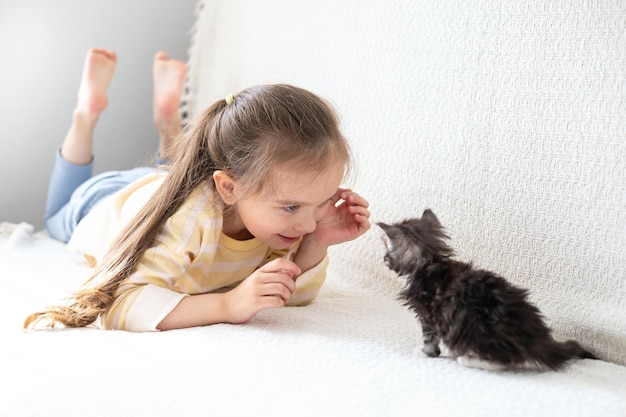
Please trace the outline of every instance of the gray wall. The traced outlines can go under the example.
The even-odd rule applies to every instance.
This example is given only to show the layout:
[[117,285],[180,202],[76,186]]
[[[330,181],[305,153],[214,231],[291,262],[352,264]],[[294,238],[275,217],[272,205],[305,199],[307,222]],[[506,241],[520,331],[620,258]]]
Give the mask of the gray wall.
[[116,73],[109,89],[109,107],[101,117],[95,135],[95,171],[129,168],[151,155],[157,147],[157,134],[152,122],[152,63],[154,54],[161,49],[177,59],[187,61],[197,0],[121,0],[93,1],[67,0],[0,0],[0,150],[0,221],[27,222],[41,228],[49,175],[52,168],[55,152],[60,145],[70,124],[85,53],[90,47],[102,47],[115,50],[118,54]]

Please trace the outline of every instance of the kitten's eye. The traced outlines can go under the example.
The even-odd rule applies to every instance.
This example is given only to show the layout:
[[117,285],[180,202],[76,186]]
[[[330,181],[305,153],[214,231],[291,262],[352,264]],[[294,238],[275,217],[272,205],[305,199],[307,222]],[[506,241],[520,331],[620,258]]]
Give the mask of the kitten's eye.
[[289,206],[283,207],[283,210],[289,213],[292,213],[296,211],[300,208],[300,205],[291,205],[293,206]]

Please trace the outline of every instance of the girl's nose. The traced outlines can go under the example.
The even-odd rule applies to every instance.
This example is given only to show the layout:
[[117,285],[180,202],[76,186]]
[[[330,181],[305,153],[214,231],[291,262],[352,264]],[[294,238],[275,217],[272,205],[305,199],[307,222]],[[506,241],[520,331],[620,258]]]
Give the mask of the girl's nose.
[[306,218],[302,218],[295,226],[294,229],[300,233],[304,234],[311,233],[316,230],[316,224],[317,224],[315,219],[314,216],[306,216]]

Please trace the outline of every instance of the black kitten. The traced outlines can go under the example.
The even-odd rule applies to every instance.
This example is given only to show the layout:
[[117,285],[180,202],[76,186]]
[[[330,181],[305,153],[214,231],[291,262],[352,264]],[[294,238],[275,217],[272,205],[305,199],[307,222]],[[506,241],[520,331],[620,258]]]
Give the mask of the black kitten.
[[424,345],[421,351],[432,358],[440,355],[440,341],[462,365],[492,370],[523,368],[558,370],[571,358],[596,358],[572,340],[561,343],[554,340],[538,309],[527,300],[528,291],[514,286],[493,272],[473,268],[472,264],[453,260],[454,250],[445,242],[449,238],[433,211],[426,209],[421,218],[410,219],[391,225],[377,223],[387,234],[387,252],[384,257],[386,265],[400,276],[406,278],[406,285],[399,296],[409,308],[415,312],[421,324]]

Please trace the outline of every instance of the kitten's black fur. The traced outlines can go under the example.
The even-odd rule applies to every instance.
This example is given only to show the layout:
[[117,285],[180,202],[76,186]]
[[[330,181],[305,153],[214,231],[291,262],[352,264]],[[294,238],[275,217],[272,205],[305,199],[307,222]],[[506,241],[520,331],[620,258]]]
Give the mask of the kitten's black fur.
[[571,339],[561,343],[554,340],[538,309],[527,300],[528,291],[517,287],[491,271],[475,269],[472,264],[453,260],[454,250],[445,242],[449,238],[433,211],[426,209],[421,218],[410,219],[391,225],[377,223],[387,234],[387,252],[383,258],[388,267],[407,280],[406,285],[399,295],[404,304],[416,313],[421,325],[424,346],[422,352],[431,357],[440,356],[440,342],[464,365],[494,370],[522,368],[559,370],[572,358],[596,358]]

